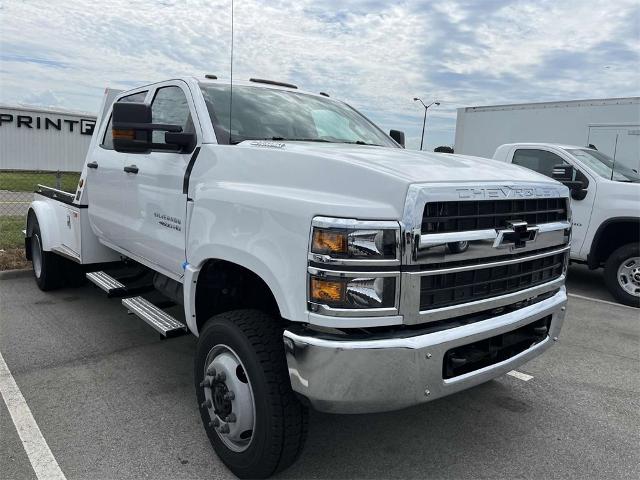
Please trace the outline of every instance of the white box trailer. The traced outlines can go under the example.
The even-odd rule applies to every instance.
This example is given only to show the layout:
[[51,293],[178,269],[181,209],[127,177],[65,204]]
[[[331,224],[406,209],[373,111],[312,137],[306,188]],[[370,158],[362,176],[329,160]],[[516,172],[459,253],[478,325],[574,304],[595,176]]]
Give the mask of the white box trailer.
[[457,115],[455,142],[455,153],[491,158],[498,146],[508,143],[537,142],[567,144],[581,146],[593,145],[599,150],[614,158],[625,166],[636,170],[640,169],[640,97],[618,98],[535,103],[458,108]]

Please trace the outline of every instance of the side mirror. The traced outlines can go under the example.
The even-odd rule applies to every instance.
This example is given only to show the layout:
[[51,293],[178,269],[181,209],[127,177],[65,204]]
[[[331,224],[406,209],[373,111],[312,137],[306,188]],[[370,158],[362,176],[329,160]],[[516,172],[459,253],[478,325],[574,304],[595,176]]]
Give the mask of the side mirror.
[[389,136],[393,139],[400,145],[404,148],[405,146],[405,134],[403,131],[395,130],[390,130]]
[[114,150],[125,153],[144,153],[149,151],[151,147],[151,130],[140,127],[145,127],[151,124],[151,107],[142,103],[116,103],[113,105],[112,120],[112,130]]
[[571,197],[576,200],[581,200],[585,198],[587,194],[586,186],[584,182],[579,180],[573,180],[578,177],[576,169],[571,165],[565,164],[555,165],[552,170],[552,178],[560,182],[569,188],[571,192]]
[[[183,133],[181,125],[163,124],[156,124],[152,123],[151,107],[143,103],[126,102],[113,104],[112,121],[112,129],[114,150],[124,153],[148,153],[151,149],[166,150],[193,151],[196,141],[195,133]],[[152,131],[165,131],[165,143],[153,143]]]

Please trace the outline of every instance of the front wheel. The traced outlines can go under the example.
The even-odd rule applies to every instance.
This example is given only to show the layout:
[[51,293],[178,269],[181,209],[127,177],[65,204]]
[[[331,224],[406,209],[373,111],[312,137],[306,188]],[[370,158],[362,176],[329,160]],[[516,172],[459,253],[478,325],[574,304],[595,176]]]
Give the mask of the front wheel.
[[640,246],[636,243],[630,243],[617,249],[610,255],[605,264],[604,276],[606,285],[613,296],[620,302],[626,305],[636,307],[640,307]]
[[265,478],[290,466],[300,455],[306,438],[308,419],[307,409],[302,405],[291,390],[282,337],[282,329],[278,327],[278,320],[262,312],[249,310],[237,310],[213,316],[205,325],[199,336],[194,367],[195,373],[196,394],[204,427],[214,449],[220,458],[234,474],[241,478]]

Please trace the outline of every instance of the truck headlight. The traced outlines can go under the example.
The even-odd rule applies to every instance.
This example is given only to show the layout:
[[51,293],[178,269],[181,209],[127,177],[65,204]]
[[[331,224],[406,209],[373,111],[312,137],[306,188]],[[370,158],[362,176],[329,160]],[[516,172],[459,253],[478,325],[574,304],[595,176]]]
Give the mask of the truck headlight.
[[399,223],[392,221],[361,221],[353,219],[343,219],[324,217],[317,217],[313,219],[311,235],[309,259],[315,262],[347,265],[351,264],[358,265],[372,264],[379,265],[399,265]]
[[325,315],[338,316],[374,316],[397,315],[398,311],[400,272],[391,266],[400,267],[400,230],[399,223],[394,221],[371,221],[322,217],[314,217],[312,224],[309,245],[308,286],[308,304],[311,311]]
[[396,278],[392,276],[388,277],[382,277],[370,276],[365,273],[351,277],[343,277],[333,276],[331,272],[325,271],[321,272],[317,271],[309,277],[309,298],[312,304],[324,305],[334,309],[365,309],[394,308],[396,301]]

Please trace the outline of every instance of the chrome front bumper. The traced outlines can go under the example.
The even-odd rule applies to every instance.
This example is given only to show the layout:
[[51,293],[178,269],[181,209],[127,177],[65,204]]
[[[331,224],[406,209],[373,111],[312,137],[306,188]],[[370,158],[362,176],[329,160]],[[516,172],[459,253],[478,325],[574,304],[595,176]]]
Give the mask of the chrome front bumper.
[[[316,410],[333,413],[364,413],[390,411],[433,400],[479,384],[506,373],[539,355],[551,346],[560,333],[567,299],[565,287],[561,287],[555,295],[540,302],[509,313],[467,325],[418,336],[357,341],[325,339],[318,336],[304,336],[285,330],[284,341],[292,389],[307,398]],[[511,331],[540,319],[552,315],[548,337],[528,349],[504,361],[449,379],[442,378],[444,353],[453,348],[475,342]]]

